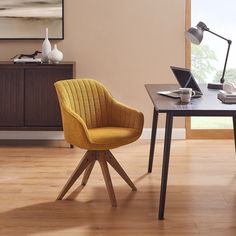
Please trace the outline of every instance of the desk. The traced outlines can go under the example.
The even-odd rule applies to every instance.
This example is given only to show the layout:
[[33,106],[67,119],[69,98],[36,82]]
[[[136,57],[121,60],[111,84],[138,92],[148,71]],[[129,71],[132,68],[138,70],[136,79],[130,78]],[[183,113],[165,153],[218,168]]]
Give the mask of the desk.
[[[164,219],[164,214],[166,194],[167,183],[169,163],[172,130],[173,118],[175,116],[223,116],[221,117],[231,116],[233,120],[234,133],[234,137],[236,137],[236,104],[223,104],[217,97],[218,90],[207,89],[207,85],[199,85],[204,95],[200,98],[196,98],[192,99],[190,103],[186,104],[182,103],[179,99],[175,99],[160,95],[157,94],[157,91],[175,90],[178,89],[178,85],[171,85],[147,84],[145,86],[154,106],[153,116],[152,131],[150,150],[149,159],[148,172],[151,173],[152,171],[153,159],[155,147],[156,134],[158,118],[158,113],[166,113],[165,135],[164,144],[163,159],[162,172],[161,185],[158,217],[160,220]],[[236,141],[235,146],[236,148]]]

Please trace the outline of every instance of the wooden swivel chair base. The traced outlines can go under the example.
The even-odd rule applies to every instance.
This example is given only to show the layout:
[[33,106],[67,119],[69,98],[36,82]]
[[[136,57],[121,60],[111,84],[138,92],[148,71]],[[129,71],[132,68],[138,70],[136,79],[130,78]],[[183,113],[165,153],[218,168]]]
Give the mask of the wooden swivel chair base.
[[82,180],[82,184],[84,187],[87,183],[90,176],[92,170],[96,161],[98,161],[101,167],[104,178],[111,203],[112,206],[115,207],[117,206],[117,203],[112,183],[108,167],[107,162],[112,166],[125,181],[131,188],[134,192],[135,191],[137,190],[135,186],[113,155],[109,150],[103,151],[94,151],[88,150],[90,151],[87,151],[72,175],[71,176],[66,184],[57,198],[57,200],[62,200],[65,195],[79,177],[84,171],[84,175]]

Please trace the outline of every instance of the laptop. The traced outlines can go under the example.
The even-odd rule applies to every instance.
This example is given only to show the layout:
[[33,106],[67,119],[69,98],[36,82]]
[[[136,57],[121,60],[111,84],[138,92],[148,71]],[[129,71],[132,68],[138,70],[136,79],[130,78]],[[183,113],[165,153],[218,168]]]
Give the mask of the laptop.
[[[194,77],[189,69],[170,66],[172,67],[170,67],[177,81],[181,88],[192,88],[192,90],[196,93],[191,97],[194,98],[198,98],[202,96],[203,94]],[[176,91],[163,91],[157,92],[158,94],[166,96],[173,98],[180,98],[180,91],[178,90],[174,90]]]

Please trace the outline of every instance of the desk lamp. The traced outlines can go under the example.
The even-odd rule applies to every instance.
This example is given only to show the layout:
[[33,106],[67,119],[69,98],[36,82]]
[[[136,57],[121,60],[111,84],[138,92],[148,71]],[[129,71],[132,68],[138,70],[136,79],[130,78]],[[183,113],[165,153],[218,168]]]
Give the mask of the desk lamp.
[[206,25],[205,23],[201,22],[199,22],[196,27],[192,27],[188,29],[185,33],[185,37],[190,41],[195,44],[199,45],[201,42],[203,38],[203,32],[206,31],[222,39],[227,41],[228,45],[228,47],[225,60],[222,76],[220,80],[220,83],[210,83],[208,84],[208,88],[215,89],[223,89],[223,84],[225,80],[224,79],[226,67],[228,59],[229,52],[232,41],[223,37],[222,36],[211,31],[210,30]]

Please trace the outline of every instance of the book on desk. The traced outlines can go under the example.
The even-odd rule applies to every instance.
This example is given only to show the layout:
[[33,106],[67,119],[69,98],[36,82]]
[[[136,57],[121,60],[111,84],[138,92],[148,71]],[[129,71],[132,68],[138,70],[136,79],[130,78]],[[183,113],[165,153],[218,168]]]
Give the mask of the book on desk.
[[223,102],[223,103],[230,104],[236,104],[236,93],[228,93],[222,90],[221,89],[217,95],[217,98]]

